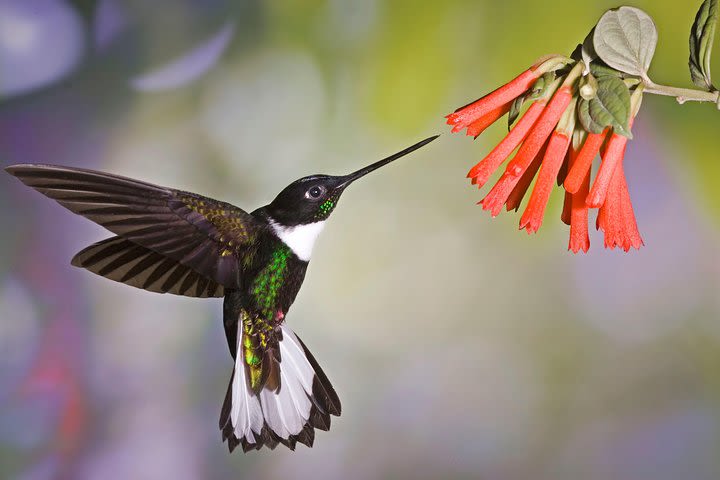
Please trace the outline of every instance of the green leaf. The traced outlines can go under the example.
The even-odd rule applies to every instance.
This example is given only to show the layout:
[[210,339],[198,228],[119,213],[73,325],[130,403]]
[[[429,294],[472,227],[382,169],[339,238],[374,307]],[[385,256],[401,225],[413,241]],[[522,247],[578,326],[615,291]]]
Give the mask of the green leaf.
[[624,6],[607,12],[603,15],[596,26],[593,41],[596,53],[602,61],[612,68],[631,75],[646,76],[653,57],[658,39],[656,27],[651,17],[643,11],[637,8]]
[[596,62],[592,62],[590,69],[592,74],[597,78],[608,76],[613,76],[619,78],[623,78],[624,74],[612,68],[607,66],[602,63]]
[[589,108],[590,104],[590,101],[580,98],[578,101],[577,112],[577,116],[579,120],[585,131],[598,134],[604,130],[605,126],[597,123],[595,121],[590,114]]
[[689,64],[691,76],[693,83],[699,87],[704,88],[710,91],[714,90],[711,78],[711,67],[710,62],[718,15],[718,0],[705,0],[698,11],[696,15],[695,21],[692,27],[689,40],[690,51]]
[[598,81],[598,88],[596,98],[590,101],[590,115],[594,118],[597,123],[602,123],[606,126],[612,126],[615,132],[632,139],[629,127],[629,123],[631,111],[631,96],[628,86],[621,80],[615,77],[607,76]]
[[597,95],[590,100],[581,99],[578,103],[578,116],[582,125],[587,131],[600,134],[607,127],[612,127],[616,133],[632,138],[629,126],[631,107],[630,92],[626,84],[617,77],[608,76],[598,79]]
[[521,95],[514,100],[509,111],[508,118],[508,130],[510,130],[515,122],[519,116],[523,104],[526,100],[526,95]]

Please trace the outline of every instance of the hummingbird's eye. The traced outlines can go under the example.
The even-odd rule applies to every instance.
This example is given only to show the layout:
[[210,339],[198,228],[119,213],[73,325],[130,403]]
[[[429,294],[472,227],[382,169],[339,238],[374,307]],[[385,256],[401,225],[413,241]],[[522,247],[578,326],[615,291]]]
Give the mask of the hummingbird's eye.
[[318,199],[322,197],[326,192],[326,190],[323,186],[319,185],[317,185],[312,187],[306,192],[305,197],[309,199]]

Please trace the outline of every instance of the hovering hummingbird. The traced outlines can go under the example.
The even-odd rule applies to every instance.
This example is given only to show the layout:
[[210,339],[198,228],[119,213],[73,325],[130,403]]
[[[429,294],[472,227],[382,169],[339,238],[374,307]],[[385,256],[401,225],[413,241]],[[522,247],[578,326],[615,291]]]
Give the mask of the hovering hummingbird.
[[340,416],[341,404],[336,392],[311,353],[300,339],[283,321],[302,285],[314,243],[347,186],[369,173],[424,146],[438,137],[433,136],[373,164],[345,176],[313,175],[296,180],[282,190],[272,202],[249,213],[230,204],[199,195],[97,171],[59,166],[23,164],[6,167],[7,172],[68,209],[93,221],[117,235],[87,247],[72,259],[71,264],[112,280],[149,291],[201,298],[224,297],[223,324],[234,367],[221,412],[219,426],[231,452],[240,444],[245,452],[267,445],[272,450],[280,443],[294,450],[297,441],[311,447],[314,441],[314,429],[329,430],[331,415]]

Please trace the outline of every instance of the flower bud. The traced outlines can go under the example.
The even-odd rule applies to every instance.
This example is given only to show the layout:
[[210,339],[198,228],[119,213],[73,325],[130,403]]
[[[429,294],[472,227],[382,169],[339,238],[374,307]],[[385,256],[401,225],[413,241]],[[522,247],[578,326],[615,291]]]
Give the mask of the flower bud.
[[598,83],[595,77],[590,73],[583,77],[580,83],[579,92],[580,96],[587,101],[591,100],[596,97],[598,87]]

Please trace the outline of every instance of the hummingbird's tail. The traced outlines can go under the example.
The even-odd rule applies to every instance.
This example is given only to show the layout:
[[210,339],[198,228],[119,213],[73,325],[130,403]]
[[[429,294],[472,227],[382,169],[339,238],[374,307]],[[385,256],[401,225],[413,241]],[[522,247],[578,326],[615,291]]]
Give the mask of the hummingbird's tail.
[[222,432],[223,441],[227,440],[230,452],[240,444],[245,452],[267,446],[273,450],[280,442],[293,451],[297,442],[312,446],[314,439],[314,429],[330,430],[330,415],[340,416],[341,410],[340,401],[334,389],[312,355],[302,341],[286,326],[282,326],[278,343],[279,355],[267,357],[273,363],[271,370],[278,369],[276,382],[267,381],[257,394],[251,389],[242,340],[238,341],[236,362],[221,412],[219,425]]

